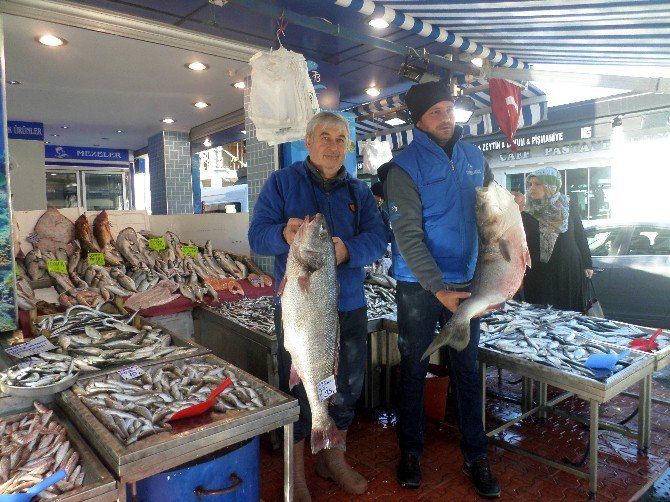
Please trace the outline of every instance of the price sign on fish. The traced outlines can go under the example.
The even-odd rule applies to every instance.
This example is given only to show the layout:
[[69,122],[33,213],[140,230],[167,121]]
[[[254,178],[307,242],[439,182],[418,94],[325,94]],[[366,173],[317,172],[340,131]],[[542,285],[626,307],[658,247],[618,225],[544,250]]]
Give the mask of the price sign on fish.
[[24,358],[57,348],[52,343],[43,336],[39,336],[25,343],[5,348],[5,352],[16,358]]
[[105,262],[104,255],[103,253],[91,252],[93,253],[88,253],[87,260],[88,264],[91,265],[96,265],[105,266]]
[[336,387],[335,379],[334,374],[330,376],[317,384],[317,389],[318,395],[320,400],[323,401],[329,398],[329,397],[337,392]]
[[123,380],[127,380],[136,378],[144,374],[144,371],[138,366],[135,365],[123,368],[122,368],[117,371]]
[[165,238],[163,237],[157,237],[159,238],[154,238],[148,239],[148,242],[150,249],[158,251],[162,251],[162,250],[166,249],[166,245]]
[[67,274],[67,263],[63,260],[47,260],[47,268],[48,272],[59,273]]
[[194,245],[183,245],[181,249],[182,253],[184,256],[197,257],[198,253],[198,247]]

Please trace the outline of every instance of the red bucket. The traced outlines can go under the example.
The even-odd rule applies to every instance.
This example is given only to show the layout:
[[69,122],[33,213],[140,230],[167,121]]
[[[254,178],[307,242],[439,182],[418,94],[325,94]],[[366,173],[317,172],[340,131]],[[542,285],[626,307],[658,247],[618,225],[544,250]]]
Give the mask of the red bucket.
[[428,369],[428,374],[425,381],[424,392],[424,411],[426,416],[434,420],[441,421],[445,420],[448,386],[449,388],[449,374],[447,369],[441,366],[433,364],[429,364]]

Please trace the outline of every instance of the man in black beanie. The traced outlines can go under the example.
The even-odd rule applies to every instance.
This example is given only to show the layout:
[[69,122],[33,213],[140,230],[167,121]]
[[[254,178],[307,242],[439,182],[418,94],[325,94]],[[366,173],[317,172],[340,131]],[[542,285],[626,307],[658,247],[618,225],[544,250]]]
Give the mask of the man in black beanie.
[[[414,85],[406,94],[405,101],[415,125],[412,142],[378,173],[384,184],[385,198],[395,239],[392,244],[393,258],[393,275],[397,281],[396,298],[399,336],[398,345],[401,353],[397,433],[401,451],[397,474],[399,483],[404,487],[417,488],[421,479],[419,459],[423,452],[424,415],[423,390],[429,361],[420,359],[433,339],[436,324],[446,322],[457,309],[460,301],[470,296],[469,290],[476,263],[478,240],[475,219],[475,188],[486,184],[492,177],[480,149],[460,140],[462,129],[455,123],[453,99],[447,86],[440,81]],[[471,336],[469,345],[460,352],[448,347],[446,355],[456,402],[458,424],[462,437],[461,448],[464,459],[463,471],[472,478],[476,491],[480,496],[493,498],[500,495],[499,483],[491,471],[487,457],[487,440],[482,421],[482,384],[477,368],[477,354],[479,338],[479,318],[471,321]]]

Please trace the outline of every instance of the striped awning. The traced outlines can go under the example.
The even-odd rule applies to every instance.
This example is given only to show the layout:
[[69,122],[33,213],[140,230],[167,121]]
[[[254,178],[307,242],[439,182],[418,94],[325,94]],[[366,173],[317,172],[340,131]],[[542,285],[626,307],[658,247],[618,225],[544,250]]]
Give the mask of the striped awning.
[[[393,127],[386,123],[389,117],[388,111],[404,107],[404,93],[396,95],[375,101],[347,110],[358,117],[356,124],[357,141],[363,140],[375,137],[382,137],[382,139],[392,141],[394,150],[406,145],[411,139],[411,130],[413,125],[409,122],[404,125]],[[462,125],[464,132],[464,136],[476,136],[496,133],[500,129],[491,111],[490,96],[486,87],[486,82],[476,81],[466,82],[462,76],[459,80],[459,87],[475,102],[476,110],[468,123]],[[548,105],[546,95],[536,86],[529,84],[522,91],[522,112],[519,118],[518,130],[533,125],[547,118]],[[472,89],[480,89],[476,91],[468,92]]]

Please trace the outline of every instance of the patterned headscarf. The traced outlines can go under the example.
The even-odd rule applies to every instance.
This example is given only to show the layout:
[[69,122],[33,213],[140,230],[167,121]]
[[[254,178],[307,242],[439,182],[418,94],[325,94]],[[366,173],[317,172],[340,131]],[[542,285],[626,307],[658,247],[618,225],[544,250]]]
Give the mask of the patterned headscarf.
[[528,174],[526,178],[526,183],[532,176],[541,181],[545,190],[545,199],[534,200],[527,196],[525,211],[538,220],[540,233],[540,261],[544,263],[548,262],[553,252],[554,246],[559,234],[566,232],[568,228],[569,206],[569,197],[560,193],[562,182],[560,174],[556,169],[550,167],[537,170]]

